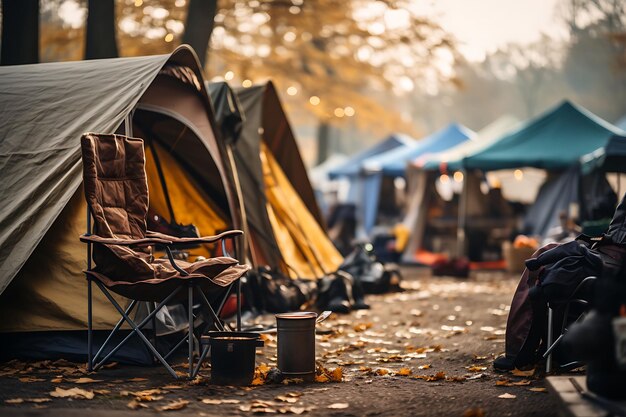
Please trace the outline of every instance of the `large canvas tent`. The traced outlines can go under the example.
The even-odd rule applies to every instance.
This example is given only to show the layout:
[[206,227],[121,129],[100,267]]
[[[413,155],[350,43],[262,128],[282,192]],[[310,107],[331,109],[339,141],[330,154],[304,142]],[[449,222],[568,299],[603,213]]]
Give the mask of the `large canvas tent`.
[[[205,235],[227,227],[238,226],[237,206],[230,182],[229,165],[224,162],[222,145],[215,133],[212,112],[195,52],[183,45],[169,55],[4,67],[0,67],[0,106],[4,109],[0,124],[0,169],[4,178],[0,185],[1,194],[5,196],[0,203],[0,314],[5,318],[0,325],[0,332],[15,332],[4,338],[3,352],[21,348],[24,355],[81,355],[85,353],[86,341],[83,336],[87,317],[86,284],[82,271],[86,263],[85,247],[78,240],[78,236],[86,231],[86,205],[81,191],[82,175],[79,140],[84,131],[132,133],[152,142],[153,147],[147,147],[147,170],[150,193],[150,210],[169,217],[163,185],[159,180],[155,163],[155,149],[158,154],[177,221],[184,224],[195,223]],[[102,296],[94,298],[94,329],[111,328],[120,318]],[[169,316],[160,318],[161,332],[178,331],[175,306]],[[126,351],[129,360],[141,361],[136,352]]]
[[[234,94],[225,83],[209,84],[211,95],[215,103],[229,96],[241,113],[243,121],[239,139],[233,147],[234,158],[241,189],[250,245],[252,263],[257,267],[268,265],[294,278],[319,278],[336,270],[343,260],[325,233],[323,220],[303,163],[296,141],[273,84],[269,83],[237,90]],[[220,113],[229,106],[216,105],[219,119]]]

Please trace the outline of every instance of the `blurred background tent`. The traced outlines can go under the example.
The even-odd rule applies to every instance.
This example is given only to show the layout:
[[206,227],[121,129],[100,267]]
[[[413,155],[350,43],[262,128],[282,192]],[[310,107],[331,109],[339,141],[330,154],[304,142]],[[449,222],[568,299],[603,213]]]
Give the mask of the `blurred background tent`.
[[[408,162],[428,153],[433,153],[446,150],[466,141],[475,134],[471,130],[456,123],[452,123],[446,127],[425,137],[414,143],[405,144],[393,149],[367,158],[362,161],[359,180],[362,190],[361,199],[357,207],[361,212],[360,218],[362,226],[366,235],[370,235],[375,225],[383,223],[387,225],[393,225],[399,220],[403,210],[399,205],[394,191],[398,182],[395,178],[405,178],[406,166]],[[404,193],[404,187],[400,190]]]
[[[413,263],[418,261],[417,257],[418,251],[427,248],[431,252],[441,252],[456,253],[456,227],[458,219],[458,195],[462,190],[462,180],[456,179],[448,169],[447,162],[463,158],[488,146],[519,123],[518,119],[512,116],[502,116],[476,133],[471,140],[465,141],[445,151],[425,154],[409,162],[406,173],[407,179],[407,208],[403,224],[410,232],[410,236],[401,258],[403,263]],[[453,236],[446,241],[441,232],[431,231],[431,241],[424,243],[424,236],[430,215],[439,217],[441,226],[445,223],[454,230]],[[475,203],[467,209],[479,216],[483,207],[476,203],[482,199],[481,195],[475,195],[469,200]],[[432,240],[438,233],[439,237],[437,243]],[[422,256],[423,263],[428,261]],[[474,188],[473,192],[480,191]],[[431,223],[430,227],[436,226]]]
[[[198,225],[202,234],[209,234],[238,225],[228,171],[217,135],[213,128],[213,116],[194,51],[182,46],[170,55],[5,67],[0,67],[0,101],[5,115],[0,122],[3,139],[0,143],[0,163],[4,179],[0,186],[3,195],[13,197],[0,201],[0,222],[3,226],[0,242],[0,314],[4,319],[0,325],[4,342],[0,351],[3,357],[17,356],[46,358],[67,357],[83,360],[86,354],[87,287],[83,272],[86,264],[85,245],[79,242],[78,236],[86,232],[86,205],[81,187],[82,179],[79,139],[84,131],[124,133],[131,130],[146,139],[147,167],[150,195],[150,211],[166,218],[171,216],[155,162],[155,148],[166,182],[172,209],[179,223]],[[117,323],[119,315],[97,290],[94,299],[94,329],[109,329]],[[164,334],[178,332],[186,321],[184,308],[176,305],[167,308],[167,314],[159,316],[159,331]],[[139,363],[151,363],[152,355],[140,344],[121,350],[116,359]],[[199,247],[197,254],[209,254]]]

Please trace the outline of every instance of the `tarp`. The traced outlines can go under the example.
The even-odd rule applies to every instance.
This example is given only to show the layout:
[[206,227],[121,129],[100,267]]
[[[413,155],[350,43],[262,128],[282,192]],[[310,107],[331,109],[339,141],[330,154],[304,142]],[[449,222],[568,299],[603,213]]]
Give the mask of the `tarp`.
[[329,171],[328,175],[332,179],[349,176],[356,176],[362,171],[362,162],[369,158],[386,152],[396,148],[416,143],[415,139],[403,134],[398,133],[394,133],[375,145],[362,151],[351,157],[345,162],[339,166]]
[[477,132],[471,139],[463,142],[447,150],[436,153],[426,153],[410,162],[417,167],[427,170],[438,170],[441,172],[450,172],[458,169],[460,167],[449,164],[462,159],[473,154],[489,146],[503,135],[511,130],[519,123],[519,119],[510,115],[506,115],[500,117]]
[[605,145],[611,136],[620,133],[618,129],[587,110],[567,101],[525,123],[515,131],[505,135],[484,150],[464,158],[462,164],[464,168],[471,169],[492,170],[523,167],[532,167],[552,170],[565,169],[577,163],[580,157]]
[[374,174],[379,173],[390,176],[404,176],[407,163],[425,154],[440,152],[449,149],[466,141],[474,136],[474,132],[464,126],[460,125],[456,123],[452,123],[444,128],[429,135],[414,143],[409,143],[392,150],[365,159],[362,163],[363,172]]
[[[201,232],[207,233],[238,225],[228,184],[228,166],[223,162],[221,145],[213,129],[214,123],[208,96],[201,83],[202,75],[195,53],[188,46],[181,46],[170,55],[5,67],[0,67],[0,106],[3,112],[0,124],[0,189],[4,198],[0,203],[0,317],[12,319],[0,322],[0,332],[19,332],[24,335],[43,330],[55,332],[54,341],[41,348],[59,355],[64,350],[62,331],[74,332],[85,329],[87,316],[86,281],[82,272],[86,265],[86,250],[77,237],[86,231],[86,204],[81,190],[82,172],[79,141],[83,132],[124,132],[127,126],[136,135],[154,142],[160,156],[174,210],[179,222],[201,224]],[[94,291],[94,329],[110,329],[120,317],[99,292]],[[168,218],[160,183],[155,179],[153,159],[148,149],[147,167],[151,197],[151,208]],[[179,321],[172,316],[160,315],[159,320],[160,331],[176,331]]]

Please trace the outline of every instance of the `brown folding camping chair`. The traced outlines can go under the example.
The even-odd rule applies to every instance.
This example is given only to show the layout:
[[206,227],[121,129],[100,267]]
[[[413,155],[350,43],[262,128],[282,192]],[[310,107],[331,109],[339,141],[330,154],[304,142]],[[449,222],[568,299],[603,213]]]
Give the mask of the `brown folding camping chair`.
[[[179,238],[145,230],[148,205],[148,189],[145,171],[145,158],[143,140],[114,134],[88,134],[81,137],[84,189],[88,207],[88,231],[79,239],[88,244],[88,266],[85,272],[88,283],[88,370],[97,370],[104,364],[135,334],[139,337],[154,356],[174,377],[178,376],[166,360],[187,339],[189,350],[189,377],[195,377],[200,367],[200,362],[194,367],[193,359],[194,347],[194,301],[201,303],[216,329],[224,331],[225,326],[218,317],[226,300],[235,287],[237,298],[237,330],[241,324],[240,278],[249,270],[248,266],[238,264],[237,260],[227,256],[216,257],[192,263],[174,259],[172,248],[179,244],[205,244],[221,242],[223,253],[227,254],[225,241],[244,234],[238,230],[227,231],[216,236],[196,238]],[[156,315],[168,302],[188,302],[188,330],[184,338],[165,356],[156,349]],[[92,283],[95,283],[122,316],[98,351],[93,356],[92,301]],[[131,332],[102,358],[98,360],[124,322],[131,328]],[[148,314],[137,324],[130,316],[139,302],[148,302]],[[155,259],[152,252],[154,244],[165,248],[167,259]],[[121,295],[131,300],[127,308],[123,309],[110,292]],[[154,345],[144,333],[144,328],[152,322]],[[93,217],[93,232],[90,226]]]

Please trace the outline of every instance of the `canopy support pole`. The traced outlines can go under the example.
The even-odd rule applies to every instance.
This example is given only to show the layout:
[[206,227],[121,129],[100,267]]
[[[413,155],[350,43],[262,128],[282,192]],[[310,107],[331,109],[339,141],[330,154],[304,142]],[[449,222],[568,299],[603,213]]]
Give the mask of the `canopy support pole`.
[[467,252],[466,231],[467,210],[468,190],[468,184],[469,180],[467,171],[461,171],[463,174],[463,183],[461,195],[459,200],[459,204],[457,228],[457,257],[461,258],[465,256]]

